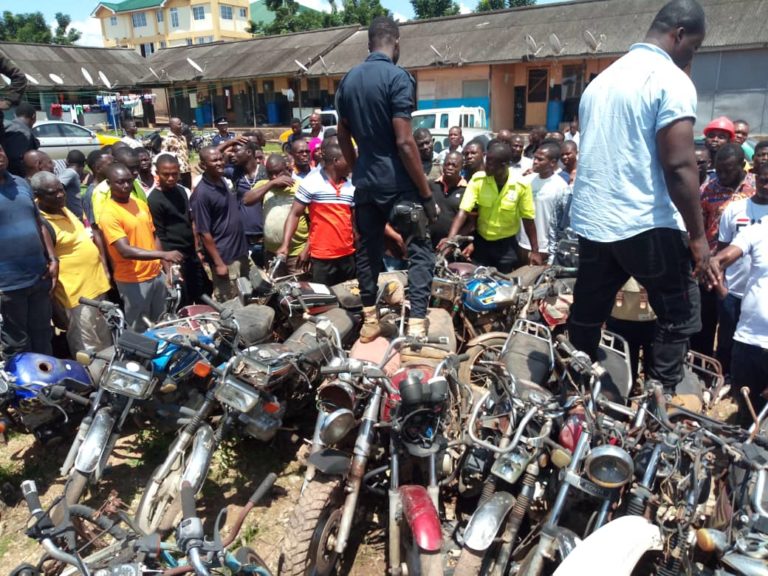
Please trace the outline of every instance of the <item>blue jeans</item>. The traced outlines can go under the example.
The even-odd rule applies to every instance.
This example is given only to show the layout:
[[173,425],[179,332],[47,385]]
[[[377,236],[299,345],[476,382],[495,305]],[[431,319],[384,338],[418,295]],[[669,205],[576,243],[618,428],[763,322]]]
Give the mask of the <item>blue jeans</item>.
[[2,316],[2,333],[0,337],[2,344],[2,352],[7,357],[15,353],[30,352],[51,355],[53,331],[51,323],[52,313],[51,299],[49,292],[51,285],[50,280],[41,280],[26,288],[0,293],[0,312]]
[[733,338],[740,316],[742,299],[731,294],[728,294],[725,299],[719,302],[719,324],[717,342],[717,353],[716,355],[722,366],[725,375],[730,373],[732,350],[734,345]]

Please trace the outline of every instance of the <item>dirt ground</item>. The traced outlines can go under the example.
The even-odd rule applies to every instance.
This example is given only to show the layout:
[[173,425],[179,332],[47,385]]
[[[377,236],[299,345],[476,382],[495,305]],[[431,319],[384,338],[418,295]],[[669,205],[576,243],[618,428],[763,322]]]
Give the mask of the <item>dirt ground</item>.
[[[217,453],[207,480],[198,499],[198,513],[206,522],[206,535],[212,535],[212,525],[220,509],[227,506],[232,520],[264,477],[270,472],[276,472],[278,479],[270,495],[250,513],[241,531],[238,543],[254,548],[276,575],[280,550],[291,512],[298,499],[304,471],[296,455],[304,442],[296,433],[285,432],[278,435],[272,443],[266,444],[249,439],[234,440],[223,446]],[[0,447],[0,574],[6,574],[22,562],[36,563],[42,551],[38,544],[24,535],[29,510],[23,500],[14,502],[20,495],[18,487],[23,479],[35,479],[43,506],[47,507],[63,490],[64,482],[58,475],[58,469],[67,452],[68,442],[63,442],[59,447],[42,447],[29,435],[11,435],[7,444]],[[143,431],[121,438],[102,482],[90,491],[84,502],[96,509],[102,504],[111,490],[115,490],[122,501],[133,511],[138,504],[145,484],[152,471],[163,459],[173,436]],[[350,569],[346,565],[340,573],[358,576],[385,573],[383,531],[373,523],[363,528],[366,536],[354,554]]]

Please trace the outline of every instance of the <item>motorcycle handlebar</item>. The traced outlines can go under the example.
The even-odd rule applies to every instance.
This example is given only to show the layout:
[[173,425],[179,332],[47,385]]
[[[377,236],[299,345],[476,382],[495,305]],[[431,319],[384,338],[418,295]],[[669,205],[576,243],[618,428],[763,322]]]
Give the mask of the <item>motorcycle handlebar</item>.
[[551,269],[556,277],[563,278],[567,278],[576,277],[578,273],[578,268],[574,267],[552,266]]
[[577,350],[563,334],[556,336],[556,345],[561,352],[568,356],[575,356],[578,352]]
[[109,301],[104,300],[100,301],[84,297],[80,297],[78,301],[79,304],[97,308],[100,312],[104,313],[108,312],[112,310],[119,309],[119,306]]
[[59,400],[65,397],[84,406],[90,406],[90,400],[69,391],[62,385],[55,385],[49,388],[51,400]]
[[31,515],[38,517],[43,512],[36,484],[33,480],[26,480],[21,483],[21,490]]
[[212,308],[220,314],[224,311],[223,306],[214,300],[206,294],[201,295],[201,299],[204,303]]
[[271,490],[278,476],[274,473],[269,473],[260,484],[253,494],[249,499],[249,502],[255,505]]
[[182,514],[184,520],[196,517],[196,512],[195,495],[192,486],[188,481],[183,481],[181,489],[181,496]]

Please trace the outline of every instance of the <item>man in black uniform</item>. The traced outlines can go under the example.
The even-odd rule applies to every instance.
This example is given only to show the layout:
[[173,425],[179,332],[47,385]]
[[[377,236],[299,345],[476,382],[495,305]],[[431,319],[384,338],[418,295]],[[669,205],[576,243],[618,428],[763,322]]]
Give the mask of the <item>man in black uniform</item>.
[[[423,212],[430,221],[434,221],[438,211],[422,167],[419,152],[412,133],[411,113],[415,108],[415,81],[409,73],[396,65],[400,51],[398,26],[390,17],[378,17],[373,20],[369,28],[369,55],[365,61],[351,70],[341,81],[336,97],[336,106],[339,116],[338,133],[339,145],[352,170],[355,187],[355,222],[359,237],[356,263],[364,314],[364,323],[360,338],[364,342],[372,340],[381,333],[375,306],[378,275],[381,270],[384,247],[384,231],[391,214],[405,201],[411,201],[414,213]],[[408,243],[410,304],[409,336],[424,336],[426,332],[425,320],[434,267],[434,257],[427,227],[424,222],[425,234],[410,230],[400,234],[411,238]],[[357,142],[358,151],[353,147],[352,138]]]
[[467,185],[466,181],[461,174],[463,159],[461,152],[454,151],[447,154],[442,166],[442,175],[435,181],[430,183],[434,199],[438,206],[440,212],[438,218],[430,227],[432,245],[436,248],[440,241],[448,235],[453,220],[459,211],[460,203]]

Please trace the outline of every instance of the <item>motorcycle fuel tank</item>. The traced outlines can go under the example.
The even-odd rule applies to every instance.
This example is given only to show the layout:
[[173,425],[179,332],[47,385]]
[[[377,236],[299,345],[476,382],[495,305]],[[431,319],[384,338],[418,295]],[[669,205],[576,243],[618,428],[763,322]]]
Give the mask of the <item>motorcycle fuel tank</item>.
[[464,306],[476,313],[488,312],[509,306],[515,303],[517,299],[518,289],[516,285],[509,281],[490,278],[476,278],[467,282],[465,287]]
[[74,360],[64,360],[42,354],[32,353],[19,353],[11,357],[5,364],[5,371],[14,378],[18,384],[26,387],[26,389],[16,389],[17,398],[24,399],[34,398],[43,387],[62,384],[72,391],[78,393],[83,393],[93,388],[90,377],[86,369]]

